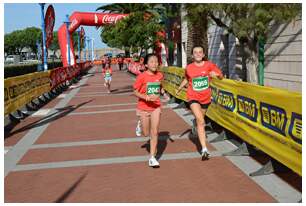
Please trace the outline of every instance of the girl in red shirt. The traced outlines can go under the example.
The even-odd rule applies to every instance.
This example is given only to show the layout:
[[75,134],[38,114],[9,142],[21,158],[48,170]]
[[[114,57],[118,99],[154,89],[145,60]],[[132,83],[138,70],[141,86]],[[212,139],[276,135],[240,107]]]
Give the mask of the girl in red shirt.
[[[136,80],[133,86],[135,95],[139,98],[137,108],[137,116],[140,116],[141,123],[142,129],[144,136],[150,136],[150,152],[149,167],[159,167],[159,163],[155,157],[157,151],[158,135],[159,126],[160,120],[161,109],[160,94],[165,95],[165,91],[161,87],[161,81],[163,78],[163,74],[158,71],[158,57],[154,54],[148,54],[144,60],[144,65],[146,66],[147,70],[137,76]],[[170,98],[166,96],[168,99]]]
[[192,54],[194,62],[186,66],[185,77],[181,84],[176,92],[177,95],[184,86],[188,84],[187,93],[188,104],[195,118],[197,126],[197,131],[198,135],[202,148],[201,155],[203,160],[209,159],[209,152],[206,147],[205,121],[205,116],[207,109],[210,104],[211,100],[211,90],[209,86],[209,82],[211,81],[212,77],[216,77],[222,80],[223,76],[221,70],[213,63],[209,61],[204,61],[203,58],[205,57],[204,50],[203,46],[195,46],[192,50]]
[[106,86],[108,90],[108,93],[111,93],[110,86],[111,88],[112,72],[111,65],[108,63],[106,63],[104,69],[103,67],[102,73],[104,77],[105,82],[104,84],[105,88]]

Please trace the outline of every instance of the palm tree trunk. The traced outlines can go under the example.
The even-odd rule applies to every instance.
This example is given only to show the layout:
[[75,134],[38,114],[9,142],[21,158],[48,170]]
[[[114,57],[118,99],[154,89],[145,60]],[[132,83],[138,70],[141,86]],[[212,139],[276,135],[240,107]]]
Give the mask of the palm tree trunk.
[[203,46],[206,57],[207,57],[208,53],[208,40],[207,36],[208,26],[208,15],[206,12],[202,12],[199,16],[200,21],[194,22],[188,22],[188,28],[187,47],[187,64],[191,63],[192,61],[192,48],[196,45]]
[[248,41],[248,47],[250,55],[250,58],[248,58],[247,65],[247,82],[254,83],[254,84],[258,84],[258,74],[257,70],[258,66],[258,57],[257,46],[257,42],[256,38],[255,38]]

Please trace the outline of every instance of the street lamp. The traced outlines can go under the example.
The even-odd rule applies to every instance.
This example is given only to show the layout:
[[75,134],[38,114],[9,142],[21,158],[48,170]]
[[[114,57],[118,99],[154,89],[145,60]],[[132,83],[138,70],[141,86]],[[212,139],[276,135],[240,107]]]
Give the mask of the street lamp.
[[87,46],[86,42],[87,36],[84,36],[84,61],[88,60],[86,58],[86,46]]
[[90,49],[90,42],[91,38],[89,37],[87,37],[88,53],[88,59],[91,60]]
[[80,36],[81,32],[80,27],[77,31],[78,35],[78,56],[79,58],[78,63],[82,62],[81,61],[81,52],[80,48],[81,34]]
[[68,59],[68,63],[69,67],[71,65],[70,52],[70,37],[69,30],[69,26],[71,22],[69,20],[69,16],[67,13],[66,18],[67,19],[63,22],[66,24],[67,35],[66,39],[67,37],[67,43]]
[[41,27],[43,35],[43,43],[42,41],[43,45],[43,60],[42,64],[44,65],[44,71],[47,71],[48,70],[47,57],[46,40],[45,21],[44,23],[44,7],[45,3],[39,3],[39,4],[41,7]]
[[94,53],[94,38],[90,39],[92,40],[92,49],[91,47],[92,51],[92,61],[95,60]]

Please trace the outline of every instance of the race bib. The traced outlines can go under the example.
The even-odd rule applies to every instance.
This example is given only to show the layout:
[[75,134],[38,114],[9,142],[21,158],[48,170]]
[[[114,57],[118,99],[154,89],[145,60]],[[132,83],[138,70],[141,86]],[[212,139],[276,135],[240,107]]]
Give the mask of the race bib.
[[105,77],[110,77],[110,75],[111,77],[110,72],[106,72],[105,75]]
[[201,91],[205,90],[209,88],[209,81],[207,76],[205,77],[197,77],[192,79],[192,86],[194,91]]
[[160,82],[147,82],[147,95],[154,95],[152,94],[156,95],[159,95],[160,93]]

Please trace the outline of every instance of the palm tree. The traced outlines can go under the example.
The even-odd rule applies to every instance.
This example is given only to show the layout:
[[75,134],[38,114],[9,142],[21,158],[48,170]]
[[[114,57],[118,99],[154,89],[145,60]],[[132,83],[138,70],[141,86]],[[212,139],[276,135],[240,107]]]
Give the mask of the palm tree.
[[[102,6],[97,8],[96,11],[100,11],[110,13],[120,13],[129,14],[142,12],[144,17],[146,18],[150,18],[150,16],[153,16],[159,19],[160,19],[160,23],[163,23],[162,19],[166,18],[165,17],[165,8],[160,4],[154,4],[144,3],[140,4],[132,3],[117,3],[113,4],[110,4]],[[130,48],[125,48],[126,54],[127,54]]]
[[113,13],[123,13],[127,14],[135,12],[143,11],[145,13],[150,13],[156,15],[160,14],[158,12],[165,10],[163,9],[165,8],[161,7],[161,4],[157,4],[143,3],[142,4],[138,3],[113,3],[115,4],[110,4],[102,6],[97,8],[96,11],[99,11]]
[[207,36],[208,26],[208,16],[209,8],[202,5],[196,4],[185,4],[184,7],[187,13],[186,18],[187,16],[188,26],[187,47],[187,64],[188,64],[192,62],[192,54],[191,56],[192,51],[191,51],[193,46],[198,45],[202,45],[204,48],[206,56],[207,58],[208,52],[208,40]]

